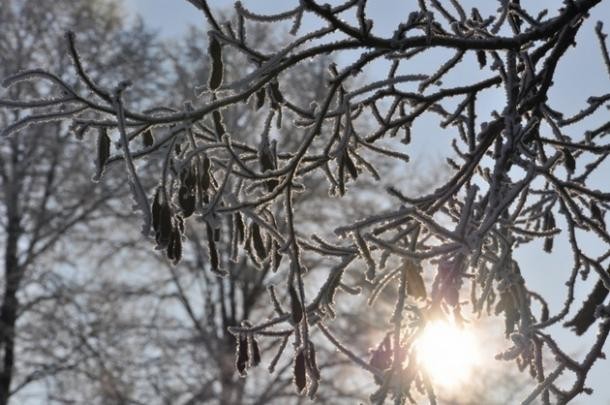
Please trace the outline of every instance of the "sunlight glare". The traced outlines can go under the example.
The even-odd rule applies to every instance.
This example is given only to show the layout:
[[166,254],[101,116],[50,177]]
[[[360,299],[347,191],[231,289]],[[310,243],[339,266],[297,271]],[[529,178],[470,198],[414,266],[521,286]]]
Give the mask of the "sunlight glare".
[[454,324],[444,321],[432,321],[425,328],[416,345],[417,354],[420,362],[427,371],[434,383],[438,384],[446,388],[454,388],[468,381],[473,370],[479,360],[476,336],[466,328],[461,328]]

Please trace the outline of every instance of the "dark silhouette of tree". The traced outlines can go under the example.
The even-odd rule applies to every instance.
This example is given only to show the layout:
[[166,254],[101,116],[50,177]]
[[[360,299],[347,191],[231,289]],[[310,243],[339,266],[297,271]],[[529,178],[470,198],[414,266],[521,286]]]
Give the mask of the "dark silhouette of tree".
[[[275,315],[226,326],[237,343],[236,367],[244,373],[255,356],[255,340],[273,336],[291,361],[295,389],[314,398],[321,380],[318,333],[350,360],[371,373],[378,386],[371,398],[373,403],[413,401],[418,392],[436,404],[435,389],[424,369],[418,365],[414,344],[425,323],[441,317],[462,321],[464,301],[470,301],[474,315],[487,311],[503,317],[510,347],[498,356],[528,370],[538,384],[524,404],[540,398],[543,403],[566,403],[590,389],[584,386],[590,367],[600,358],[610,329],[610,309],[603,303],[610,288],[610,238],[603,218],[610,198],[607,190],[598,190],[592,178],[602,170],[610,149],[605,139],[610,123],[592,124],[588,119],[610,101],[608,93],[593,94],[584,110],[572,115],[557,110],[550,92],[559,66],[581,29],[590,29],[588,22],[602,0],[568,0],[555,11],[534,15],[518,1],[501,1],[497,15],[483,16],[477,9],[465,10],[459,1],[419,1],[388,38],[379,36],[367,12],[373,1],[352,0],[333,5],[303,0],[293,9],[260,16],[236,1],[237,22],[226,21],[210,9],[206,0],[188,0],[207,17],[209,66],[198,90],[198,98],[178,107],[162,104],[141,108],[130,95],[131,81],[122,80],[111,86],[92,77],[80,53],[89,43],[76,32],[67,33],[66,41],[83,90],[45,70],[24,71],[8,77],[3,84],[10,89],[48,79],[53,85],[52,98],[46,101],[17,94],[11,106],[34,110],[30,116],[16,120],[3,131],[14,140],[24,127],[42,122],[71,120],[87,139],[97,137],[98,175],[110,163],[122,160],[143,230],[174,263],[181,261],[183,240],[191,221],[204,223],[209,277],[241,277],[242,273],[221,260],[220,252],[230,248],[245,252],[263,269],[270,265],[281,281],[268,305]],[[406,167],[410,141],[424,135],[417,130],[420,120],[432,117],[439,122],[439,131],[452,133],[452,175],[439,187],[414,196],[401,183],[385,186],[389,197],[357,221],[309,229],[301,219],[318,213],[296,204],[323,181],[339,206],[361,190],[357,183],[365,176],[387,182],[390,170]],[[543,239],[545,253],[553,253],[555,242],[566,241],[574,258],[563,309],[551,315],[545,298],[531,289],[514,254],[519,247]],[[364,296],[371,304],[387,289],[393,297],[393,311],[379,312],[391,326],[387,334],[369,355],[354,350],[348,340],[337,338],[335,328],[345,328],[342,302],[353,302],[352,295]],[[567,355],[548,330],[566,320],[574,301],[574,290],[579,274],[586,278],[592,272],[601,282],[566,326],[581,334],[597,322],[598,334],[582,359]],[[329,76],[321,98],[284,93],[305,61],[318,61],[348,50],[357,54],[348,65],[328,64]],[[279,51],[248,37],[253,23],[279,23],[292,23]],[[230,129],[224,122],[234,106],[249,104],[263,124],[256,133],[244,128]],[[454,54],[422,74],[402,73],[412,60],[441,47]],[[152,196],[146,191],[139,162],[160,158],[161,166],[156,172],[159,184]],[[506,96],[500,111],[481,118],[481,94],[499,89]],[[352,79],[370,64],[389,60],[386,78],[363,83]],[[440,82],[463,66],[480,71],[480,79],[455,85]],[[249,70],[240,78],[227,74],[234,52],[241,53]],[[600,21],[594,28],[601,47],[600,61],[610,70],[606,38]],[[315,254],[328,264],[322,281],[306,259]],[[300,23],[311,15],[323,23],[307,32]],[[595,235],[602,249],[586,247],[582,234]],[[575,379],[572,386],[557,384],[557,377],[568,372]],[[351,275],[359,270],[365,287],[356,284]],[[556,360],[550,367],[544,367],[545,352]],[[110,155],[113,140],[121,147],[117,155]],[[393,164],[379,165],[376,155]],[[470,283],[470,295],[465,296],[465,281]],[[434,281],[426,286],[424,274]],[[290,123],[290,133],[281,131]]]

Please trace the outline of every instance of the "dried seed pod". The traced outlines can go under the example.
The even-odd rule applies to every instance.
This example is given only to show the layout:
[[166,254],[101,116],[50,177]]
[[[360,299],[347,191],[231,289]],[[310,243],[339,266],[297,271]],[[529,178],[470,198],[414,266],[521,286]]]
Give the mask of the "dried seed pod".
[[[543,219],[543,230],[548,231],[554,229],[556,226],[555,218],[550,208],[545,212]],[[551,253],[553,248],[554,236],[550,236],[545,238],[543,250],[548,253]]]
[[70,129],[74,132],[74,136],[78,141],[82,141],[83,140],[85,135],[89,129],[91,129],[90,125],[86,124],[82,124],[78,125],[79,124],[73,124]]
[[278,242],[274,240],[272,245],[273,249],[273,270],[276,271],[278,270],[282,260],[283,256],[280,251],[280,246]]
[[495,308],[495,314],[497,315],[502,312],[504,312],[505,320],[505,333],[507,337],[513,332],[516,324],[520,320],[520,315],[519,310],[510,292],[511,291],[502,291],[500,294],[500,299]]
[[265,101],[265,90],[266,89],[262,88],[261,89],[257,91],[255,95],[256,97],[256,102],[255,106],[256,110],[260,110],[264,105]]
[[206,224],[206,228],[208,243],[208,250],[210,262],[210,266],[212,271],[217,274],[224,274],[224,272],[220,269],[219,264],[219,259],[218,252],[214,238],[214,231],[212,227],[208,224]]
[[361,257],[366,261],[368,269],[367,268],[366,276],[367,280],[374,280],[376,271],[376,266],[366,242],[360,233],[357,230],[354,234],[355,241],[359,251]]
[[145,147],[149,147],[153,145],[154,143],[154,137],[151,129],[149,127],[149,129],[143,132],[142,134],[142,138],[143,146]]
[[159,248],[165,248],[169,242],[172,230],[172,213],[169,205],[167,201],[163,200],[160,207],[159,216],[158,229],[156,234],[156,238],[157,244]]
[[596,221],[605,229],[605,224],[604,217],[603,213],[599,207],[595,202],[591,201],[590,205],[590,209],[592,218]]
[[184,219],[179,215],[177,215],[174,217],[177,228],[181,235],[185,234],[184,233],[185,228],[184,225]]
[[243,243],[245,239],[245,225],[243,221],[243,219],[240,213],[239,212],[235,212],[233,216],[234,220],[235,228],[238,242]]
[[182,185],[179,190],[178,195],[178,202],[185,218],[189,217],[194,213],[196,205],[196,199],[195,194],[191,191],[193,190],[186,187],[186,186]]
[[99,128],[98,132],[97,145],[96,173],[93,180],[99,180],[103,173],[105,166],[110,155],[110,151],[111,141],[107,133],[106,128]]
[[271,98],[273,102],[274,108],[278,109],[277,108],[279,104],[280,105],[284,103],[284,98],[279,88],[279,83],[277,80],[273,80],[269,85],[269,87]]
[[306,376],[306,369],[305,356],[303,350],[299,350],[295,357],[294,364],[294,381],[298,394],[302,393],[305,388],[307,383]]
[[576,167],[576,163],[575,159],[572,154],[569,150],[564,148],[562,151],[564,159],[564,163],[567,171],[572,175],[575,171]]
[[167,255],[168,259],[172,260],[173,263],[176,264],[181,261],[182,255],[182,246],[181,233],[177,227],[173,229],[171,234],[167,249]]
[[416,265],[412,260],[405,261],[406,268],[407,290],[407,294],[417,299],[425,300],[427,296],[426,288],[421,272],[422,271],[421,266]]
[[[269,142],[268,136],[265,132],[262,137],[259,145],[258,152],[259,163],[263,173],[267,171],[272,171],[276,169],[276,166],[274,153]],[[277,179],[268,179],[266,183],[268,191],[272,191],[279,183]]]
[[211,35],[209,41],[209,55],[211,59],[212,63],[211,71],[209,81],[209,88],[213,91],[220,87],[222,83],[223,77],[223,70],[224,68],[222,58],[222,48],[217,38],[213,35]]
[[487,60],[485,52],[482,50],[480,50],[476,52],[477,59],[480,67],[481,69],[486,66]]
[[248,342],[246,337],[240,336],[237,347],[236,360],[236,368],[240,376],[245,377],[247,373],[246,374],[246,369],[248,362],[249,358],[248,349]]
[[297,292],[292,284],[289,287],[289,293],[290,297],[291,305],[292,318],[295,325],[299,324],[303,318],[303,308],[299,298]]
[[253,222],[251,227],[252,243],[256,253],[259,259],[263,260],[267,257],[267,253],[261,233],[259,225],[255,222]]
[[344,161],[345,167],[347,168],[350,176],[355,181],[358,177],[358,169],[349,155],[349,154],[346,148],[343,159]]
[[153,229],[158,233],[160,221],[161,207],[161,198],[162,198],[161,194],[162,192],[161,187],[157,187],[156,189],[151,208],[152,216]]
[[218,140],[222,139],[222,136],[226,133],[226,129],[224,125],[223,119],[221,113],[217,110],[212,111],[212,116],[215,129],[216,136]]
[[250,340],[251,356],[250,361],[250,365],[251,367],[255,367],[259,365],[261,360],[260,350],[257,342],[255,338],[251,336]]
[[259,259],[257,255],[254,252],[253,244],[252,239],[252,234],[250,233],[246,242],[244,245],[244,250],[245,248],[246,252],[254,264],[258,266],[260,265]]
[[307,361],[308,369],[310,372],[310,376],[315,380],[320,380],[320,372],[319,368],[317,364],[315,348],[313,342],[309,341],[308,344],[307,357]]
[[192,166],[188,166],[183,168],[180,174],[181,182],[182,184],[191,189],[195,187],[197,182],[197,178],[195,168]]
[[211,164],[210,159],[205,155],[201,161],[201,168],[199,172],[199,187],[203,193],[207,192],[210,185],[210,168]]
[[596,320],[595,312],[599,305],[603,304],[609,292],[604,286],[603,282],[600,279],[595,285],[592,291],[582,305],[582,306],[574,317],[563,325],[566,327],[570,327],[579,336],[584,334]]

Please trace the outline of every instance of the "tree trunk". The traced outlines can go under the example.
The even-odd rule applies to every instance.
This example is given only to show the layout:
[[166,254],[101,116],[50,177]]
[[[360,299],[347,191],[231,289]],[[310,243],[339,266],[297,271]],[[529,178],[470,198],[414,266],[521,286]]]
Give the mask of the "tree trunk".
[[0,401],[0,405],[9,404],[10,390],[14,367],[15,337],[15,327],[19,305],[17,295],[23,274],[18,262],[18,244],[21,233],[18,194],[19,186],[16,161],[18,155],[14,154],[13,159],[13,180],[6,185],[7,231],[4,261],[5,289],[0,310]]

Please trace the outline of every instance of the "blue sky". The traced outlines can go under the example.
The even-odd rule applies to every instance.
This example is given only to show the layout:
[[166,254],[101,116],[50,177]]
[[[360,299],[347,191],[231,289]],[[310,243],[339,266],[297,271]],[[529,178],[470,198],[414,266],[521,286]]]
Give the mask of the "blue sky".
[[[585,106],[588,96],[601,94],[610,90],[610,79],[604,68],[593,31],[594,24],[601,16],[607,30],[610,30],[610,2],[606,1],[594,10],[594,17],[582,28],[578,38],[578,47],[570,49],[557,72],[556,82],[550,93],[554,107],[562,111],[575,113]],[[524,261],[523,271],[530,286],[550,297],[551,312],[556,312],[563,301],[565,288],[563,284],[572,261],[567,246],[558,246],[552,258],[541,252],[541,242],[517,253],[518,258]],[[167,38],[179,38],[190,24],[200,25],[204,23],[203,15],[185,0],[123,0],[128,12],[140,14],[149,25],[159,30],[161,35]],[[413,1],[371,0],[368,14],[376,23],[375,29],[379,35],[386,35],[392,32],[397,24],[405,18],[412,9]],[[607,382],[610,375],[610,360],[598,362],[590,376],[589,385],[596,390],[592,397],[581,399],[579,403],[610,404],[610,387]],[[442,140],[437,144],[438,136],[427,136],[416,144],[420,160],[431,161],[448,151]],[[256,12],[278,11],[292,8],[297,1],[248,0],[241,3]],[[569,352],[577,352],[582,343],[585,348],[594,336],[594,329],[582,341],[575,338],[571,332],[559,331],[557,335]],[[479,116],[483,117],[494,109],[503,110],[504,94],[488,94]],[[493,13],[498,3],[494,1],[478,1],[469,0],[461,2],[469,9],[475,4],[484,15]],[[535,11],[548,6],[551,14],[560,2],[547,0],[521,1]],[[459,70],[457,76],[446,80],[459,80],[465,82],[476,80],[478,72]],[[589,291],[591,282],[578,284],[577,299],[582,299]],[[367,76],[374,79],[383,75],[382,65],[366,71]],[[213,7],[228,8],[234,3],[228,0],[213,0],[209,2]],[[610,189],[609,179],[600,177],[596,179],[600,189]],[[427,65],[422,62],[411,67],[414,72],[426,72]],[[421,129],[434,134],[433,122],[424,122]],[[316,23],[312,20],[307,20],[302,30]],[[608,117],[593,117],[591,124]],[[598,242],[592,237],[590,242],[593,246]],[[557,274],[557,282],[548,282]]]

